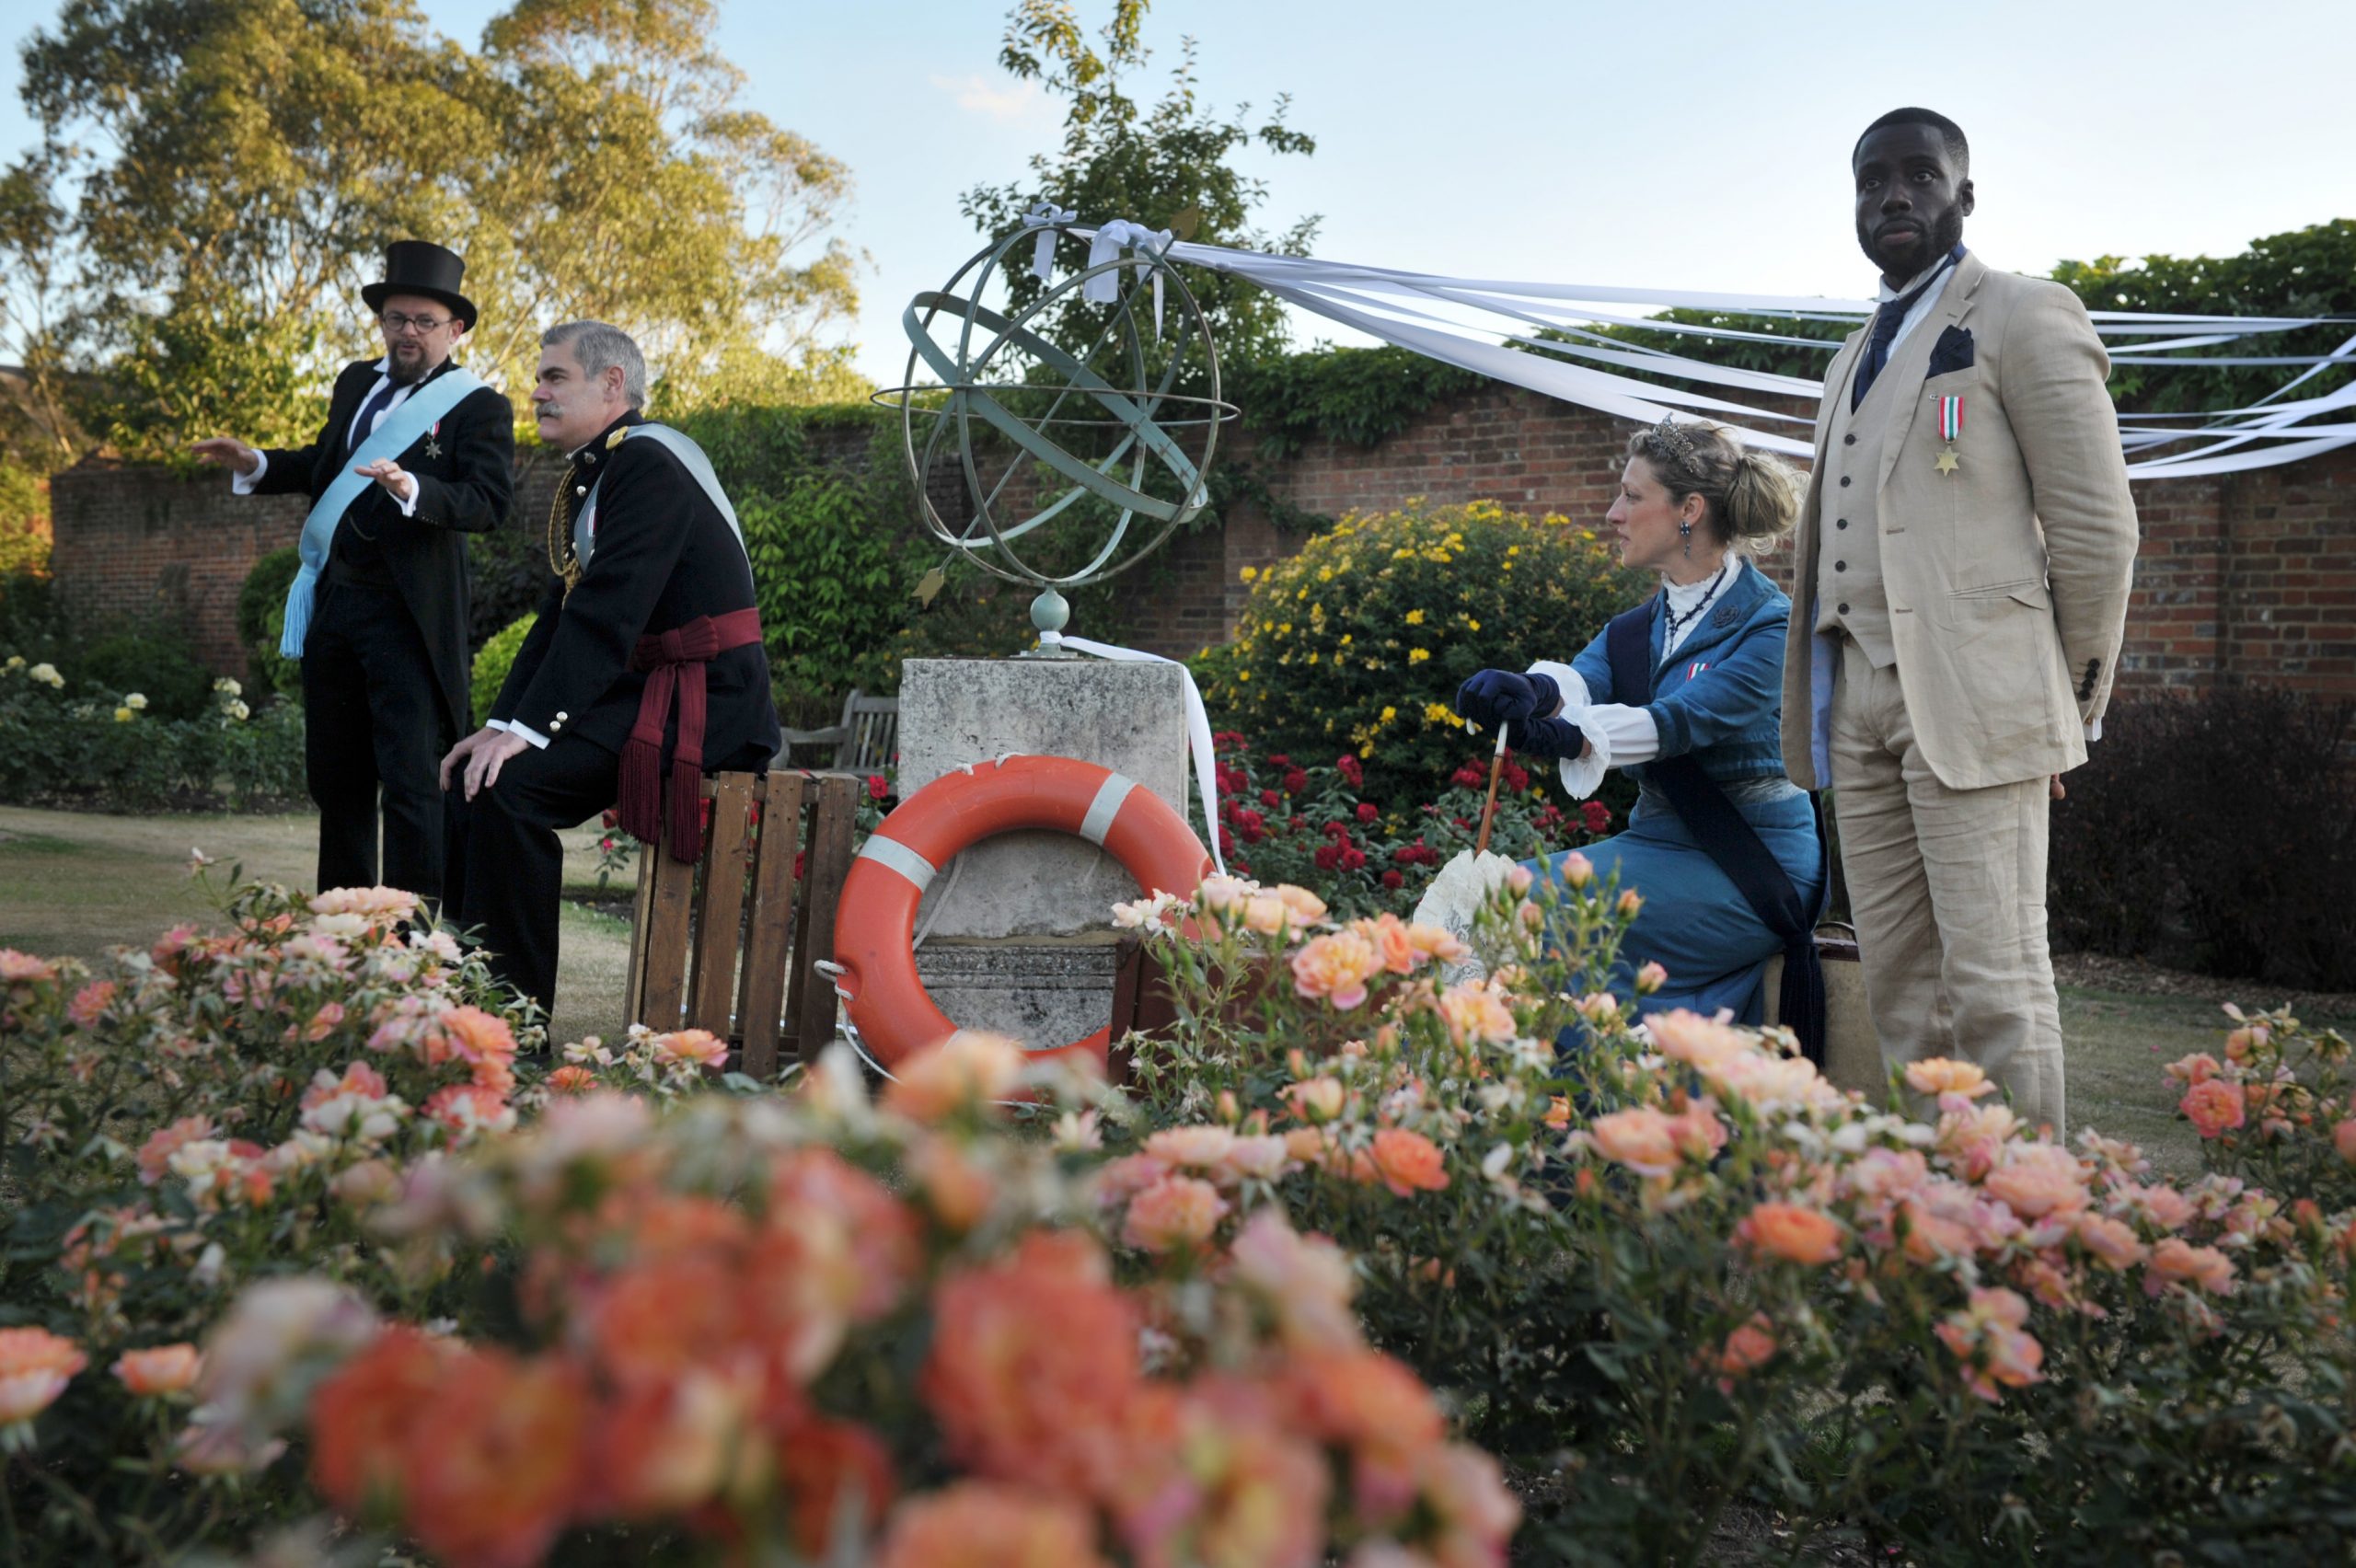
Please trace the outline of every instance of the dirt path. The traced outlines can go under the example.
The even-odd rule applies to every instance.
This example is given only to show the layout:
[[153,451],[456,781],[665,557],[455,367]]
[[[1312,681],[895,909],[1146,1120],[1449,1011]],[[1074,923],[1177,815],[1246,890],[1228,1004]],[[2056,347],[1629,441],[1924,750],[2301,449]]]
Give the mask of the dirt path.
[[[308,887],[315,868],[316,820],[308,814],[120,816],[0,806],[0,946],[96,961],[114,945],[147,943],[176,921],[212,922],[218,914],[204,887],[188,875],[191,850],[200,848],[218,863],[211,875],[214,887],[225,886],[232,863],[240,863],[246,878]],[[563,917],[558,1008],[552,1025],[560,1039],[619,1032],[629,932],[625,923],[567,905]],[[568,834],[568,882],[595,882],[594,832]]]

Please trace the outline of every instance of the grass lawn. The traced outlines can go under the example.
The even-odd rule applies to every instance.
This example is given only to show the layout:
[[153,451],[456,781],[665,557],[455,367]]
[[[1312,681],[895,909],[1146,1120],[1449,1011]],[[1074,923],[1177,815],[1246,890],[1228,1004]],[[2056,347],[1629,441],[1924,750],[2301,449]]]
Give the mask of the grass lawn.
[[[209,921],[217,914],[203,887],[187,874],[192,847],[221,862],[213,874],[214,886],[224,885],[230,862],[241,862],[247,878],[307,887],[316,865],[316,824],[312,816],[177,815],[120,816],[0,806],[0,944],[40,954],[96,960],[116,944],[146,944],[177,920]],[[560,1041],[589,1033],[618,1034],[621,1028],[629,938],[627,923],[567,904],[563,909],[558,1007],[551,1026]],[[595,886],[595,828],[567,834],[567,881],[586,890]]]
[[[190,850],[199,847],[223,865],[241,860],[247,876],[306,886],[315,862],[314,820],[307,815],[258,816],[204,815],[113,816],[0,807],[0,944],[41,954],[99,958],[113,944],[147,942],[178,919],[203,920],[214,913],[202,888],[186,874]],[[2061,994],[2073,1127],[2090,1125],[2142,1144],[2165,1170],[2182,1174],[2197,1168],[2196,1139],[2174,1113],[2175,1096],[2161,1081],[2163,1065],[2190,1052],[2221,1046],[2223,1000],[2261,1008],[2274,1000],[2248,984],[2219,981],[2211,997],[2159,996],[2066,986]],[[629,935],[625,922],[568,904],[563,912],[561,972],[555,1027],[561,1039],[619,1032]],[[585,892],[595,886],[595,828],[568,834],[567,882]],[[2356,1031],[2356,1018],[2316,1017],[2308,1022]]]

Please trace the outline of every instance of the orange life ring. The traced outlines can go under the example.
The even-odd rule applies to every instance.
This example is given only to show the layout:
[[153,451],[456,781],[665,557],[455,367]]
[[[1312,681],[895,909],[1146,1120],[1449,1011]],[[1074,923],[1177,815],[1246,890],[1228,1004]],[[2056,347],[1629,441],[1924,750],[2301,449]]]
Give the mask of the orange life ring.
[[[1087,838],[1115,859],[1148,894],[1158,890],[1190,898],[1212,867],[1207,850],[1182,816],[1149,790],[1101,766],[1061,756],[1019,755],[946,774],[913,794],[886,817],[856,856],[843,887],[835,928],[836,982],[852,1025],[884,1067],[955,1032],[957,1026],[932,1002],[919,977],[912,945],[917,912],[925,890],[954,854],[997,834],[1025,829],[1057,831]],[[1079,1041],[1036,1055],[1088,1054],[1102,1065],[1109,1053],[1109,1024]]]

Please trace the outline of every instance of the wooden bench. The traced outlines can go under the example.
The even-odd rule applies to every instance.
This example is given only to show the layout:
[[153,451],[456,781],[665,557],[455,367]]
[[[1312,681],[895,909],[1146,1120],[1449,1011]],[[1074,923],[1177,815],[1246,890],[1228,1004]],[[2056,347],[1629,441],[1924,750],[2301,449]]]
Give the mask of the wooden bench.
[[848,698],[838,724],[816,730],[786,730],[777,761],[780,767],[789,766],[794,746],[831,744],[835,749],[820,772],[863,776],[883,772],[895,756],[899,702],[896,698],[872,697],[854,687]]
[[[732,1042],[738,1069],[764,1082],[775,1077],[786,1050],[809,1062],[836,1037],[837,1000],[830,982],[813,966],[831,957],[837,906],[850,865],[857,803],[855,781],[849,775],[811,775],[780,767],[764,776],[732,772],[705,778],[702,793],[710,804],[709,841],[696,864],[681,863],[673,854],[667,812],[663,846],[641,853],[626,1000],[628,1019],[662,1032],[698,1027]],[[797,877],[796,853],[804,851],[804,866]]]

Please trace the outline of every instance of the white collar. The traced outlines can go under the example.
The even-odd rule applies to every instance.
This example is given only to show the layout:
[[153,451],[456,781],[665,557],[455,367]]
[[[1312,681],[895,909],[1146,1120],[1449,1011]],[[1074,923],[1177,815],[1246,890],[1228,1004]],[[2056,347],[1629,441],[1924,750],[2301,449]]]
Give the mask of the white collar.
[[1675,583],[1663,575],[1662,582],[1671,610],[1680,615],[1688,613],[1715,589],[1724,587],[1737,566],[1730,552],[1718,571],[1689,584]]

